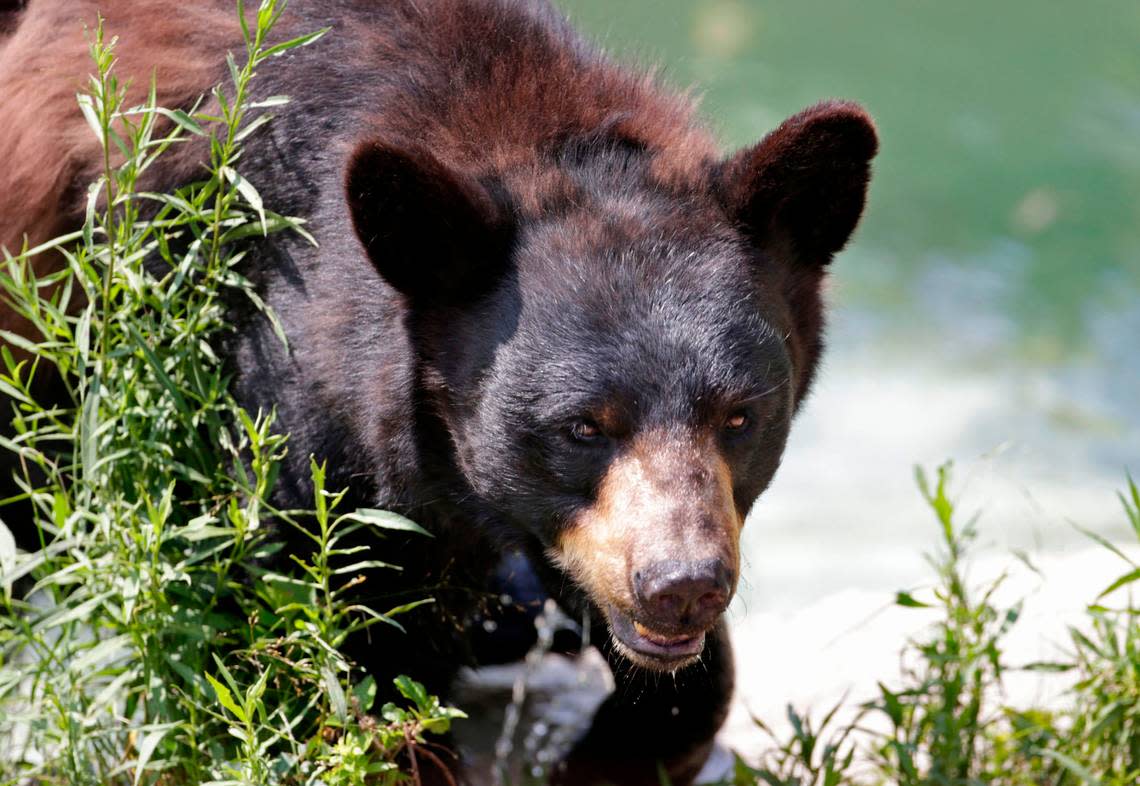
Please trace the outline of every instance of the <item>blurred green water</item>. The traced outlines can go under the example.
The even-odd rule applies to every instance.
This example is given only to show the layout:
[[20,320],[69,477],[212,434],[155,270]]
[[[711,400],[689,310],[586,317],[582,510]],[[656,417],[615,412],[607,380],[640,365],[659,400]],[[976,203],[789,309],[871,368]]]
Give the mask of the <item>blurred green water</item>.
[[[1132,0],[1077,2],[900,0],[761,2],[757,0],[560,0],[574,20],[623,58],[663,64],[673,84],[700,86],[704,108],[729,146],[748,144],[789,114],[824,97],[849,97],[864,103],[878,120],[882,138],[870,208],[853,253],[836,270],[843,307],[872,310],[889,323],[907,320],[909,338],[931,339],[947,326],[922,323],[932,303],[966,320],[983,310],[1002,346],[992,348],[1028,361],[1055,363],[1089,353],[1090,323],[1100,312],[1134,309],[1140,292],[1140,4]],[[939,268],[961,271],[948,277]]]

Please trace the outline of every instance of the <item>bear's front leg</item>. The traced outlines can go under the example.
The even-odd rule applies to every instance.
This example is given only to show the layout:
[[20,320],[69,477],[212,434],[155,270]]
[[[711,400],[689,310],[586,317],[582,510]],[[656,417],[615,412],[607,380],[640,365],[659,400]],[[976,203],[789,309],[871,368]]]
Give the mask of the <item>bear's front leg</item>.
[[[599,708],[591,727],[554,774],[553,783],[568,786],[657,786],[666,782],[675,786],[687,786],[694,781],[712,750],[715,734],[726,719],[732,694],[734,675],[731,645],[724,617],[708,634],[700,661],[674,673],[653,672],[633,665],[618,652],[603,629],[604,643],[600,647],[615,676],[616,690]],[[668,781],[661,779],[660,772],[667,773]]]

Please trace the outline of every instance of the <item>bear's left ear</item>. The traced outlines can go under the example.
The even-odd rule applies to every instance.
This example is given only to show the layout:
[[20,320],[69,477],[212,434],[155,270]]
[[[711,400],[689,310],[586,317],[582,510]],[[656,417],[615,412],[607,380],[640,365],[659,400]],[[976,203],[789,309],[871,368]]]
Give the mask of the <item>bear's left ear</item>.
[[863,210],[870,173],[870,163],[879,146],[873,121],[861,107],[850,102],[831,101],[818,104],[786,120],[758,144],[735,155],[722,165],[719,175],[720,192],[728,212],[760,246],[790,253],[798,263],[822,267],[842,248],[853,231]]
[[507,218],[508,212],[477,179],[448,167],[426,150],[371,141],[361,144],[350,158],[346,178],[346,194],[355,231],[377,271],[389,284],[409,298],[413,306],[468,302],[493,287],[506,269],[512,233]]

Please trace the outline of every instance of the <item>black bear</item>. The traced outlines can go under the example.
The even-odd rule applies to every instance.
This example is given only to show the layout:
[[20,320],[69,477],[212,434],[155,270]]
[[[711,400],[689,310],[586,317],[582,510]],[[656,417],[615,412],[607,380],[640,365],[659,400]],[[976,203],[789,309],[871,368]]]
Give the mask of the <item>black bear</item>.
[[[273,64],[255,84],[264,95],[289,94],[292,108],[246,142],[245,173],[279,212],[307,216],[320,248],[280,236],[251,248],[246,271],[279,316],[290,343],[287,351],[262,318],[235,312],[240,328],[226,352],[241,400],[250,409],[275,406],[293,447],[277,493],[284,507],[304,507],[311,499],[306,456],[328,460],[331,486],[351,489],[350,503],[399,510],[437,535],[400,544],[401,579],[383,578],[385,595],[432,585],[439,603],[416,610],[408,635],[353,643],[350,655],[379,675],[408,671],[442,694],[469,652],[462,632],[504,548],[524,551],[550,594],[572,615],[587,619],[620,684],[559,773],[566,783],[657,783],[658,761],[677,785],[694,778],[726,713],[732,687],[732,658],[722,617],[740,577],[739,535],[747,511],[776,472],[794,412],[808,391],[822,344],[821,288],[830,258],[846,243],[862,212],[877,136],[868,114],[849,102],[824,102],[790,118],[756,145],[724,158],[685,98],[611,61],[581,39],[545,0],[295,0],[283,22],[285,36],[332,26],[326,38]],[[240,44],[231,0],[31,0],[0,44],[0,95],[7,128],[0,140],[0,242],[14,248],[25,233],[34,241],[81,221],[83,181],[98,165],[98,151],[74,109],[74,93],[88,70],[81,26],[100,10],[123,43],[120,68],[142,85],[155,68],[162,104],[183,107],[225,76],[224,54]],[[194,174],[197,151],[172,153],[158,177],[172,186]]]

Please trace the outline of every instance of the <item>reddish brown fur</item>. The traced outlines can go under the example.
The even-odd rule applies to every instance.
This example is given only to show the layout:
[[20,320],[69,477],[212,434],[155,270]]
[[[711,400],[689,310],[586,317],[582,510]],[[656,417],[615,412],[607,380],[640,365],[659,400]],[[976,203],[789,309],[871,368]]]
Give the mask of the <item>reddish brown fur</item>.
[[177,13],[164,0],[73,0],[67,3],[33,2],[22,17],[18,32],[0,50],[0,106],[9,132],[0,137],[0,159],[5,162],[0,198],[0,215],[5,216],[0,232],[0,243],[14,253],[26,236],[33,247],[78,219],[85,184],[95,178],[101,167],[100,144],[77,109],[75,94],[88,88],[88,76],[94,68],[88,53],[88,38],[99,14],[103,14],[108,37],[117,35],[124,43],[117,51],[116,75],[130,83],[128,105],[144,100],[152,73],[157,83],[159,104],[170,107],[189,105],[211,86],[219,72],[219,43],[229,47],[237,40],[238,26],[231,10],[220,4],[216,7],[179,6]]
[[[115,72],[121,80],[129,80],[128,106],[143,101],[153,73],[161,106],[176,107],[190,105],[218,78],[220,46],[232,46],[239,29],[231,7],[225,3],[195,6],[183,3],[176,12],[163,0],[71,0],[66,2],[33,1],[20,18],[18,30],[0,46],[0,114],[5,120],[5,133],[0,136],[0,217],[0,247],[14,254],[76,227],[81,220],[87,184],[95,179],[102,168],[101,146],[79,111],[75,94],[88,88],[88,75],[94,70],[87,46],[99,13],[105,17],[107,37],[117,36],[122,40]],[[26,333],[29,327],[7,308],[0,312],[0,329]],[[43,253],[33,263],[38,274],[43,275],[59,266],[59,256]]]
[[[611,135],[629,139],[654,152],[653,173],[662,185],[676,188],[704,181],[718,151],[710,134],[695,122],[693,104],[688,97],[659,89],[651,76],[630,73],[588,53],[578,51],[553,38],[550,26],[535,20],[525,29],[504,31],[501,8],[476,16],[469,1],[443,0],[432,4],[429,23],[418,26],[416,45],[399,51],[381,28],[361,37],[360,46],[372,58],[385,49],[393,59],[421,58],[421,74],[440,74],[438,63],[457,63],[459,72],[486,70],[469,75],[459,89],[416,85],[432,93],[432,101],[407,102],[406,111],[374,117],[371,134],[387,140],[414,140],[447,165],[477,176],[500,175],[523,211],[536,214],[548,199],[565,196],[568,186],[562,171],[541,155],[562,139],[606,128]],[[487,60],[483,42],[510,35],[511,57]]]

